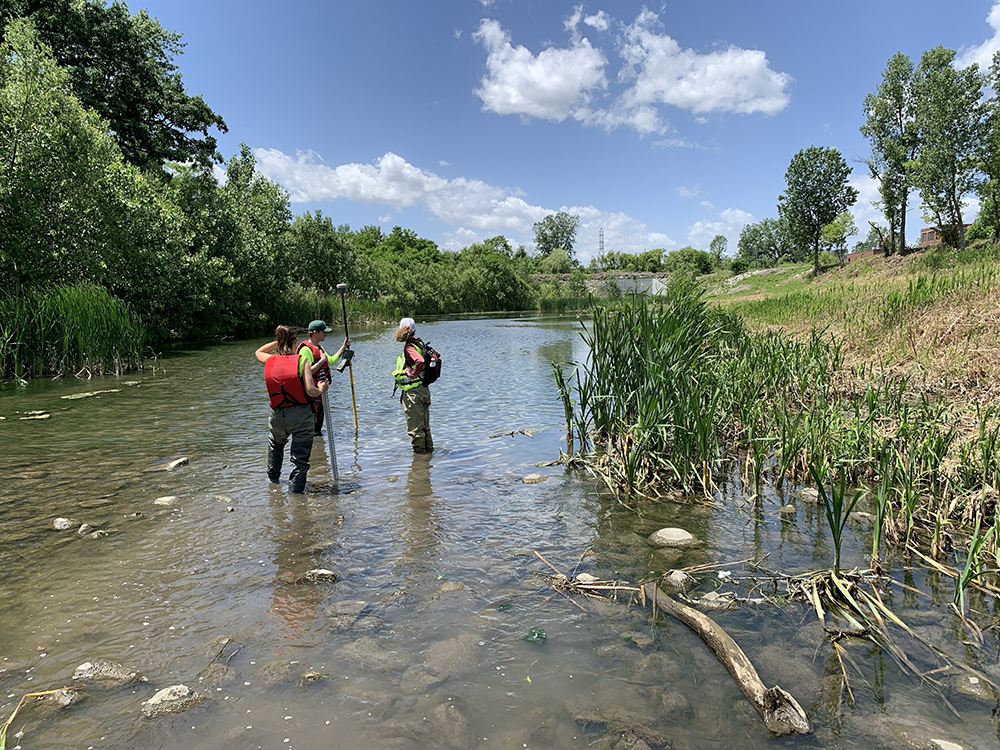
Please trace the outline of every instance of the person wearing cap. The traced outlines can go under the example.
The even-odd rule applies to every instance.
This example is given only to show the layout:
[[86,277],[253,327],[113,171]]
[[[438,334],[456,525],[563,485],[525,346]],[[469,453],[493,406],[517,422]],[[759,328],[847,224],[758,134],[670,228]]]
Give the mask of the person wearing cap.
[[[315,370],[317,382],[331,382],[330,368],[338,363],[342,358],[346,361],[351,357],[349,338],[345,338],[344,342],[335,354],[326,354],[321,345],[327,336],[333,329],[327,326],[326,322],[322,320],[313,320],[308,327],[308,336],[299,345],[298,351],[305,363],[305,367],[312,368],[315,363],[320,363],[319,368]],[[313,400],[315,412],[314,436],[321,436],[324,422],[324,410],[322,396]]]
[[412,318],[406,317],[401,319],[394,335],[396,341],[404,344],[403,351],[397,359],[394,377],[397,386],[402,391],[400,399],[404,412],[407,430],[414,453],[429,453],[434,449],[429,420],[430,392],[421,375],[425,366],[424,345],[421,339],[415,337],[415,322]]

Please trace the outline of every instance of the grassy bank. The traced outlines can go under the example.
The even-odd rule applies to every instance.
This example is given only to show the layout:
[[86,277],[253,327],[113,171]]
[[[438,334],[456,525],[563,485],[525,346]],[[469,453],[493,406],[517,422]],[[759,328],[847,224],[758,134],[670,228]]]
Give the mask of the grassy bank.
[[718,483],[738,468],[750,500],[760,502],[764,484],[818,484],[821,500],[828,505],[831,529],[842,523],[847,493],[858,492],[875,517],[871,554],[877,559],[888,547],[917,549],[933,557],[954,546],[973,544],[981,560],[1000,560],[996,487],[1000,487],[1000,424],[997,398],[997,263],[995,250],[988,248],[977,257],[967,253],[961,262],[927,264],[924,257],[877,259],[812,278],[804,268],[789,267],[728,280],[711,279],[706,287],[676,282],[664,298],[631,297],[599,308],[584,335],[592,349],[582,373],[559,375],[574,452],[625,502],[639,496],[658,498],[715,497]]

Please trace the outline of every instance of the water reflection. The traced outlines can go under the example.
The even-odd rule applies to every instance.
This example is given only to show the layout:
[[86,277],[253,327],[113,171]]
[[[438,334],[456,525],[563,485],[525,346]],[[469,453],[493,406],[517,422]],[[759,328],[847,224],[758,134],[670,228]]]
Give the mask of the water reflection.
[[322,567],[322,552],[324,547],[317,532],[317,521],[310,508],[310,496],[304,494],[286,493],[280,488],[271,486],[268,501],[273,523],[271,533],[274,544],[273,564],[276,572],[268,615],[277,619],[277,631],[283,639],[295,642],[295,645],[309,645],[307,636],[312,629],[323,594],[321,587],[303,579],[304,573]]
[[432,454],[420,454],[414,453],[407,475],[404,501],[405,507],[402,519],[403,527],[402,531],[403,559],[409,574],[417,578],[433,570],[441,539],[441,526],[438,514],[438,501],[434,494],[431,480]]

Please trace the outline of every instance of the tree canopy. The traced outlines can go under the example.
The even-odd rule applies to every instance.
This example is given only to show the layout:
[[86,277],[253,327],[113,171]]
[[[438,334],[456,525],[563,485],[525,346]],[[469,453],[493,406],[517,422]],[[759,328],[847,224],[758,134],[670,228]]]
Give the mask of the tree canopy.
[[565,251],[568,257],[572,260],[574,256],[574,243],[580,217],[563,212],[546,215],[541,221],[535,223],[533,227],[535,244],[539,254],[543,257],[548,257],[555,249],[561,249]]
[[856,202],[858,191],[847,183],[851,170],[838,149],[813,146],[798,152],[794,155],[786,172],[786,192],[779,197],[779,215],[786,220],[790,238],[798,245],[813,250],[814,274],[819,274],[819,256],[822,229]]
[[4,40],[14,20],[27,18],[37,30],[40,41],[50,48],[58,65],[65,70],[72,91],[80,102],[106,120],[126,162],[144,169],[161,167],[167,161],[202,163],[221,162],[210,129],[227,132],[225,121],[198,96],[191,96],[185,91],[180,72],[172,60],[183,52],[181,34],[165,29],[142,9],[132,16],[122,1],[106,5],[103,0],[0,0],[0,41]]

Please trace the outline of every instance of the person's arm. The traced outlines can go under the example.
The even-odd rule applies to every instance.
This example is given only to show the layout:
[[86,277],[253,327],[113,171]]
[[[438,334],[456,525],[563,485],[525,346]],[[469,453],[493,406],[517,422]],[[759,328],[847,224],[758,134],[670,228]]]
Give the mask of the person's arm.
[[334,354],[327,354],[327,361],[331,367],[337,364],[341,357],[345,349],[349,348],[350,344],[350,338],[345,338],[344,342]]
[[407,343],[404,348],[406,354],[406,358],[413,363],[409,366],[403,369],[410,378],[418,378],[424,366],[424,358],[415,345],[411,343]]
[[264,363],[277,347],[277,340],[268,343],[262,346],[255,351],[255,356],[260,362]]
[[324,381],[318,384],[316,382],[311,372],[303,376],[303,381],[307,395],[311,397],[320,397],[329,388],[329,381]]

